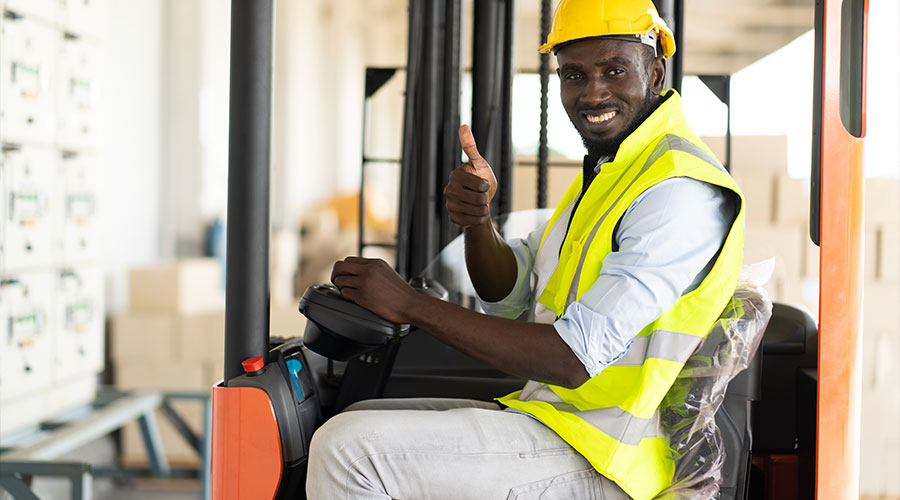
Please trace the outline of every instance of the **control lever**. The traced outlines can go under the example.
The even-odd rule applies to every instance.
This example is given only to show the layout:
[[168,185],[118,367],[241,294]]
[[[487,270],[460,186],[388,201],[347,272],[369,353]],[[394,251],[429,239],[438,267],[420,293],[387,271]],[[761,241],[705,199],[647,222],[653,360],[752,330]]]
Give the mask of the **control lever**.
[[447,289],[436,280],[423,277],[414,277],[408,282],[412,287],[421,293],[437,298],[444,301],[447,301],[449,297],[449,293]]

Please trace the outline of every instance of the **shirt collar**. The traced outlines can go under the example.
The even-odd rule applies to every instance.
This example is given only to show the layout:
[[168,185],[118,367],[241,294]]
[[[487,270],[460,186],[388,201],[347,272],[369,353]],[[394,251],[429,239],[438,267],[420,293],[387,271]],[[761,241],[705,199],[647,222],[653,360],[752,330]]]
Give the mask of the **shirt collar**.
[[601,156],[598,160],[593,170],[594,170],[595,173],[599,173],[603,164],[607,163],[613,160],[614,156]]

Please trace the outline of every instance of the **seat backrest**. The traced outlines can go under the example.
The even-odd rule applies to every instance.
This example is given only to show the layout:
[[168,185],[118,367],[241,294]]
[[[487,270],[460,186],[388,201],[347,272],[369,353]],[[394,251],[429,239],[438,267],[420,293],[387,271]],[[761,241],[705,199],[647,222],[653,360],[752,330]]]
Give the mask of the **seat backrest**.
[[670,439],[670,443],[676,458],[676,470],[672,486],[663,491],[657,498],[669,500],[712,498],[732,499],[744,497],[749,466],[750,434],[750,402],[759,398],[761,356],[756,355],[772,311],[772,304],[763,288],[738,288],[703,343],[688,361],[660,407],[661,422]]

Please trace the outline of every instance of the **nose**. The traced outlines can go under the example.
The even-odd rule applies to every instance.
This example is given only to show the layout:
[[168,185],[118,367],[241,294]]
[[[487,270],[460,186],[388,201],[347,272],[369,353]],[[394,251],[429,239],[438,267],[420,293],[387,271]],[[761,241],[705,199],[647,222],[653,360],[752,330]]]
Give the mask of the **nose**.
[[583,86],[581,95],[579,97],[580,104],[590,107],[595,107],[600,105],[609,100],[611,95],[607,83],[601,78],[590,78],[587,84]]

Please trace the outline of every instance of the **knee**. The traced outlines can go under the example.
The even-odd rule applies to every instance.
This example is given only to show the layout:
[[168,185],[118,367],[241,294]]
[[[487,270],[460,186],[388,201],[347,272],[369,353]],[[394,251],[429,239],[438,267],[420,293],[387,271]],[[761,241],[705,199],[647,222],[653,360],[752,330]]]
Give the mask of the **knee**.
[[309,453],[311,462],[318,459],[322,459],[330,450],[334,450],[338,445],[342,432],[341,415],[339,414],[331,418],[327,421],[314,432],[311,440]]
[[379,412],[367,411],[355,411],[336,415],[330,419],[314,433],[310,444],[307,481],[307,498],[322,498],[351,497],[350,491],[360,492],[364,490],[368,492],[371,485],[377,482],[366,469],[362,470],[358,467],[361,460],[377,451],[377,445],[372,441],[379,441]]
[[348,439],[345,433],[345,428],[342,415],[337,415],[329,420],[314,432],[310,443],[308,455],[308,467],[307,486],[311,498],[325,498],[325,495],[312,494],[312,492],[322,489],[326,491],[340,483],[340,471],[346,470],[346,464],[344,458],[344,446]]
[[355,412],[338,414],[330,419],[314,433],[310,444],[308,460],[307,493],[309,498],[333,498],[336,491],[347,487],[348,475],[359,458],[369,454],[369,439],[372,435],[372,423],[367,421],[367,417],[371,418],[371,412]]
[[316,463],[339,461],[341,457],[353,453],[348,448],[359,445],[364,431],[364,421],[358,413],[341,413],[331,418],[314,432],[310,445],[310,464]]

